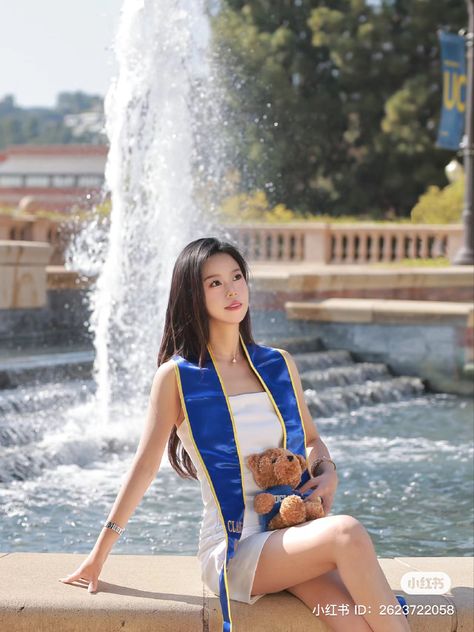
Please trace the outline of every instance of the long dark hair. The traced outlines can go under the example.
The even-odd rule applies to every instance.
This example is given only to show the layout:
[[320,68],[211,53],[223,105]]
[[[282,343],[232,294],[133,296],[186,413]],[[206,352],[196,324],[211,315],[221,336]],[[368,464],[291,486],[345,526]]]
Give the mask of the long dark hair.
[[[177,353],[187,360],[196,362],[202,368],[208,354],[207,345],[209,338],[209,324],[201,273],[203,263],[211,256],[218,253],[225,253],[233,257],[239,266],[247,283],[249,276],[248,265],[239,250],[232,244],[213,237],[208,237],[195,240],[186,245],[177,258],[173,270],[168,304],[165,319],[164,330],[158,355],[157,365],[159,366]],[[168,458],[174,470],[183,478],[197,478],[196,470],[177,433],[176,425],[174,425],[168,441]],[[250,309],[238,326],[245,344],[255,343],[251,331]]]

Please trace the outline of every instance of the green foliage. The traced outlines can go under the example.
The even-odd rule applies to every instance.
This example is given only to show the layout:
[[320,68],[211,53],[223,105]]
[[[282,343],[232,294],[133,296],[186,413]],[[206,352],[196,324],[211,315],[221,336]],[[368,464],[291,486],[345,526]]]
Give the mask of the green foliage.
[[63,114],[75,114],[88,111],[88,112],[93,111],[101,112],[103,109],[103,101],[102,97],[95,95],[90,95],[80,91],[74,92],[62,92],[57,95],[56,110]]
[[242,190],[248,193],[257,190],[265,191],[272,206],[281,203],[303,217],[305,213],[336,216],[366,213],[381,218],[388,213],[407,217],[416,200],[429,184],[445,185],[444,166],[454,154],[435,147],[441,100],[441,73],[437,29],[448,26],[455,32],[466,24],[466,7],[457,0],[430,3],[425,0],[383,0],[377,5],[366,0],[228,0],[213,20],[214,42],[219,58],[227,66],[222,78],[226,94],[227,134],[233,148],[231,161],[242,175]]
[[238,222],[275,222],[280,223],[293,221],[298,218],[293,211],[287,208],[282,204],[278,204],[272,208],[270,206],[265,192],[259,190],[251,194],[244,193],[226,198],[223,202],[221,207],[222,221],[228,220]]
[[72,129],[64,124],[64,115],[86,111],[101,111],[103,107],[101,97],[88,95],[80,92],[59,94],[56,108],[44,108],[38,107],[24,108],[17,106],[13,96],[7,95],[0,102],[0,149],[9,145],[26,144],[57,144],[80,143],[103,143],[105,139],[101,134],[86,132],[79,135],[74,135]]
[[380,224],[406,224],[411,222],[409,218],[398,218],[396,222],[389,220],[374,220],[367,216],[344,215],[339,217],[333,217],[327,214],[319,215],[307,214],[297,214],[283,204],[278,204],[272,207],[265,192],[258,190],[248,194],[244,193],[230,195],[223,200],[219,208],[222,222],[250,223],[257,222],[280,223],[300,221],[337,223],[360,223],[361,219]]
[[97,204],[93,207],[92,211],[88,211],[89,214],[93,213],[93,215],[102,219],[106,219],[110,217],[111,211],[111,200],[108,196],[103,202]]
[[34,216],[40,218],[44,218],[65,223],[73,221],[80,223],[87,222],[97,218],[102,221],[108,220],[111,210],[111,202],[109,197],[101,203],[96,205],[92,209],[74,208],[70,214],[59,211],[43,209],[38,209],[31,213],[21,211],[16,207],[0,206],[0,215],[6,215],[13,216],[17,218],[28,217]]
[[436,186],[429,186],[426,192],[421,196],[411,212],[411,218],[414,223],[432,223],[436,224],[453,223],[460,223],[463,205],[465,180],[464,176],[455,182],[448,185],[442,189]]
[[370,264],[366,264],[376,267],[444,267],[452,265],[450,261],[447,257],[440,256],[430,259],[410,258],[406,258],[399,261],[389,262],[379,262]]
[[47,219],[54,221],[64,222],[68,220],[68,216],[58,211],[43,209],[39,209],[32,213],[35,217]]

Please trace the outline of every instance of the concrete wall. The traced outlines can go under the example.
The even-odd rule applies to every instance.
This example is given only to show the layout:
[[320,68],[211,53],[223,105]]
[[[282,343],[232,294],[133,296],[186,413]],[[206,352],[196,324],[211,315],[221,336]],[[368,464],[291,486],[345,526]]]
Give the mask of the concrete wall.
[[46,294],[46,304],[42,307],[31,309],[18,309],[0,310],[0,350],[15,347],[27,348],[59,345],[70,343],[91,345],[91,334],[83,324],[89,316],[87,306],[84,302],[86,297],[84,291],[66,290],[49,290]]
[[473,371],[474,367],[474,306],[468,304],[419,301],[393,301],[362,299],[328,299],[323,301],[303,302],[287,302],[285,315],[278,310],[269,312],[255,311],[251,314],[254,332],[258,338],[267,338],[270,330],[274,340],[303,336],[320,339],[325,348],[332,349],[344,349],[354,354],[356,360],[383,362],[396,374],[419,376],[425,380],[430,390],[468,395],[474,395]]
[[70,341],[87,341],[91,338],[86,325],[89,315],[86,297],[88,282],[83,281],[76,273],[66,271],[61,267],[59,272],[57,267],[47,265],[53,248],[47,243],[39,242],[5,241],[0,240],[0,348],[25,347],[61,344]]

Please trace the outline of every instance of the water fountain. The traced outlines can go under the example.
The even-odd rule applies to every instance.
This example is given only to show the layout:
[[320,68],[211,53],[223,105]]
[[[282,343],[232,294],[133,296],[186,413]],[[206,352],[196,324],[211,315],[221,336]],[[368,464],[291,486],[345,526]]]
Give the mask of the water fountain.
[[[112,210],[110,226],[103,236],[107,243],[105,257],[95,262],[101,271],[92,298],[92,326],[95,333],[97,397],[101,405],[101,418],[105,423],[109,417],[109,404],[119,395],[128,397],[141,396],[149,384],[151,371],[156,362],[149,348],[157,349],[162,328],[173,261],[183,246],[198,235],[215,230],[213,219],[214,206],[208,202],[205,212],[199,201],[202,194],[218,176],[218,170],[224,161],[210,142],[218,112],[217,80],[209,52],[209,26],[203,2],[168,0],[160,3],[125,1],[116,43],[119,72],[106,97],[106,125],[110,148],[106,169],[106,184],[111,193]],[[78,255],[72,251],[70,265],[77,270]],[[96,240],[93,232],[89,239]]]

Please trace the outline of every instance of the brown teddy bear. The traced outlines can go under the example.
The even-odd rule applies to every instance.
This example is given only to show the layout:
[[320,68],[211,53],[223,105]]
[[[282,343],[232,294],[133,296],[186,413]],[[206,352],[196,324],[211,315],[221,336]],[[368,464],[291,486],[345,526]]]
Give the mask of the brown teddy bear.
[[314,492],[314,488],[302,493],[295,489],[300,482],[302,474],[306,468],[306,459],[300,455],[295,455],[291,451],[281,448],[271,448],[261,453],[249,455],[246,459],[246,464],[252,472],[255,482],[263,491],[255,495],[254,504],[255,511],[261,516],[261,522],[265,530],[272,530],[291,526],[324,516],[324,511],[320,497],[310,500],[304,500]]

